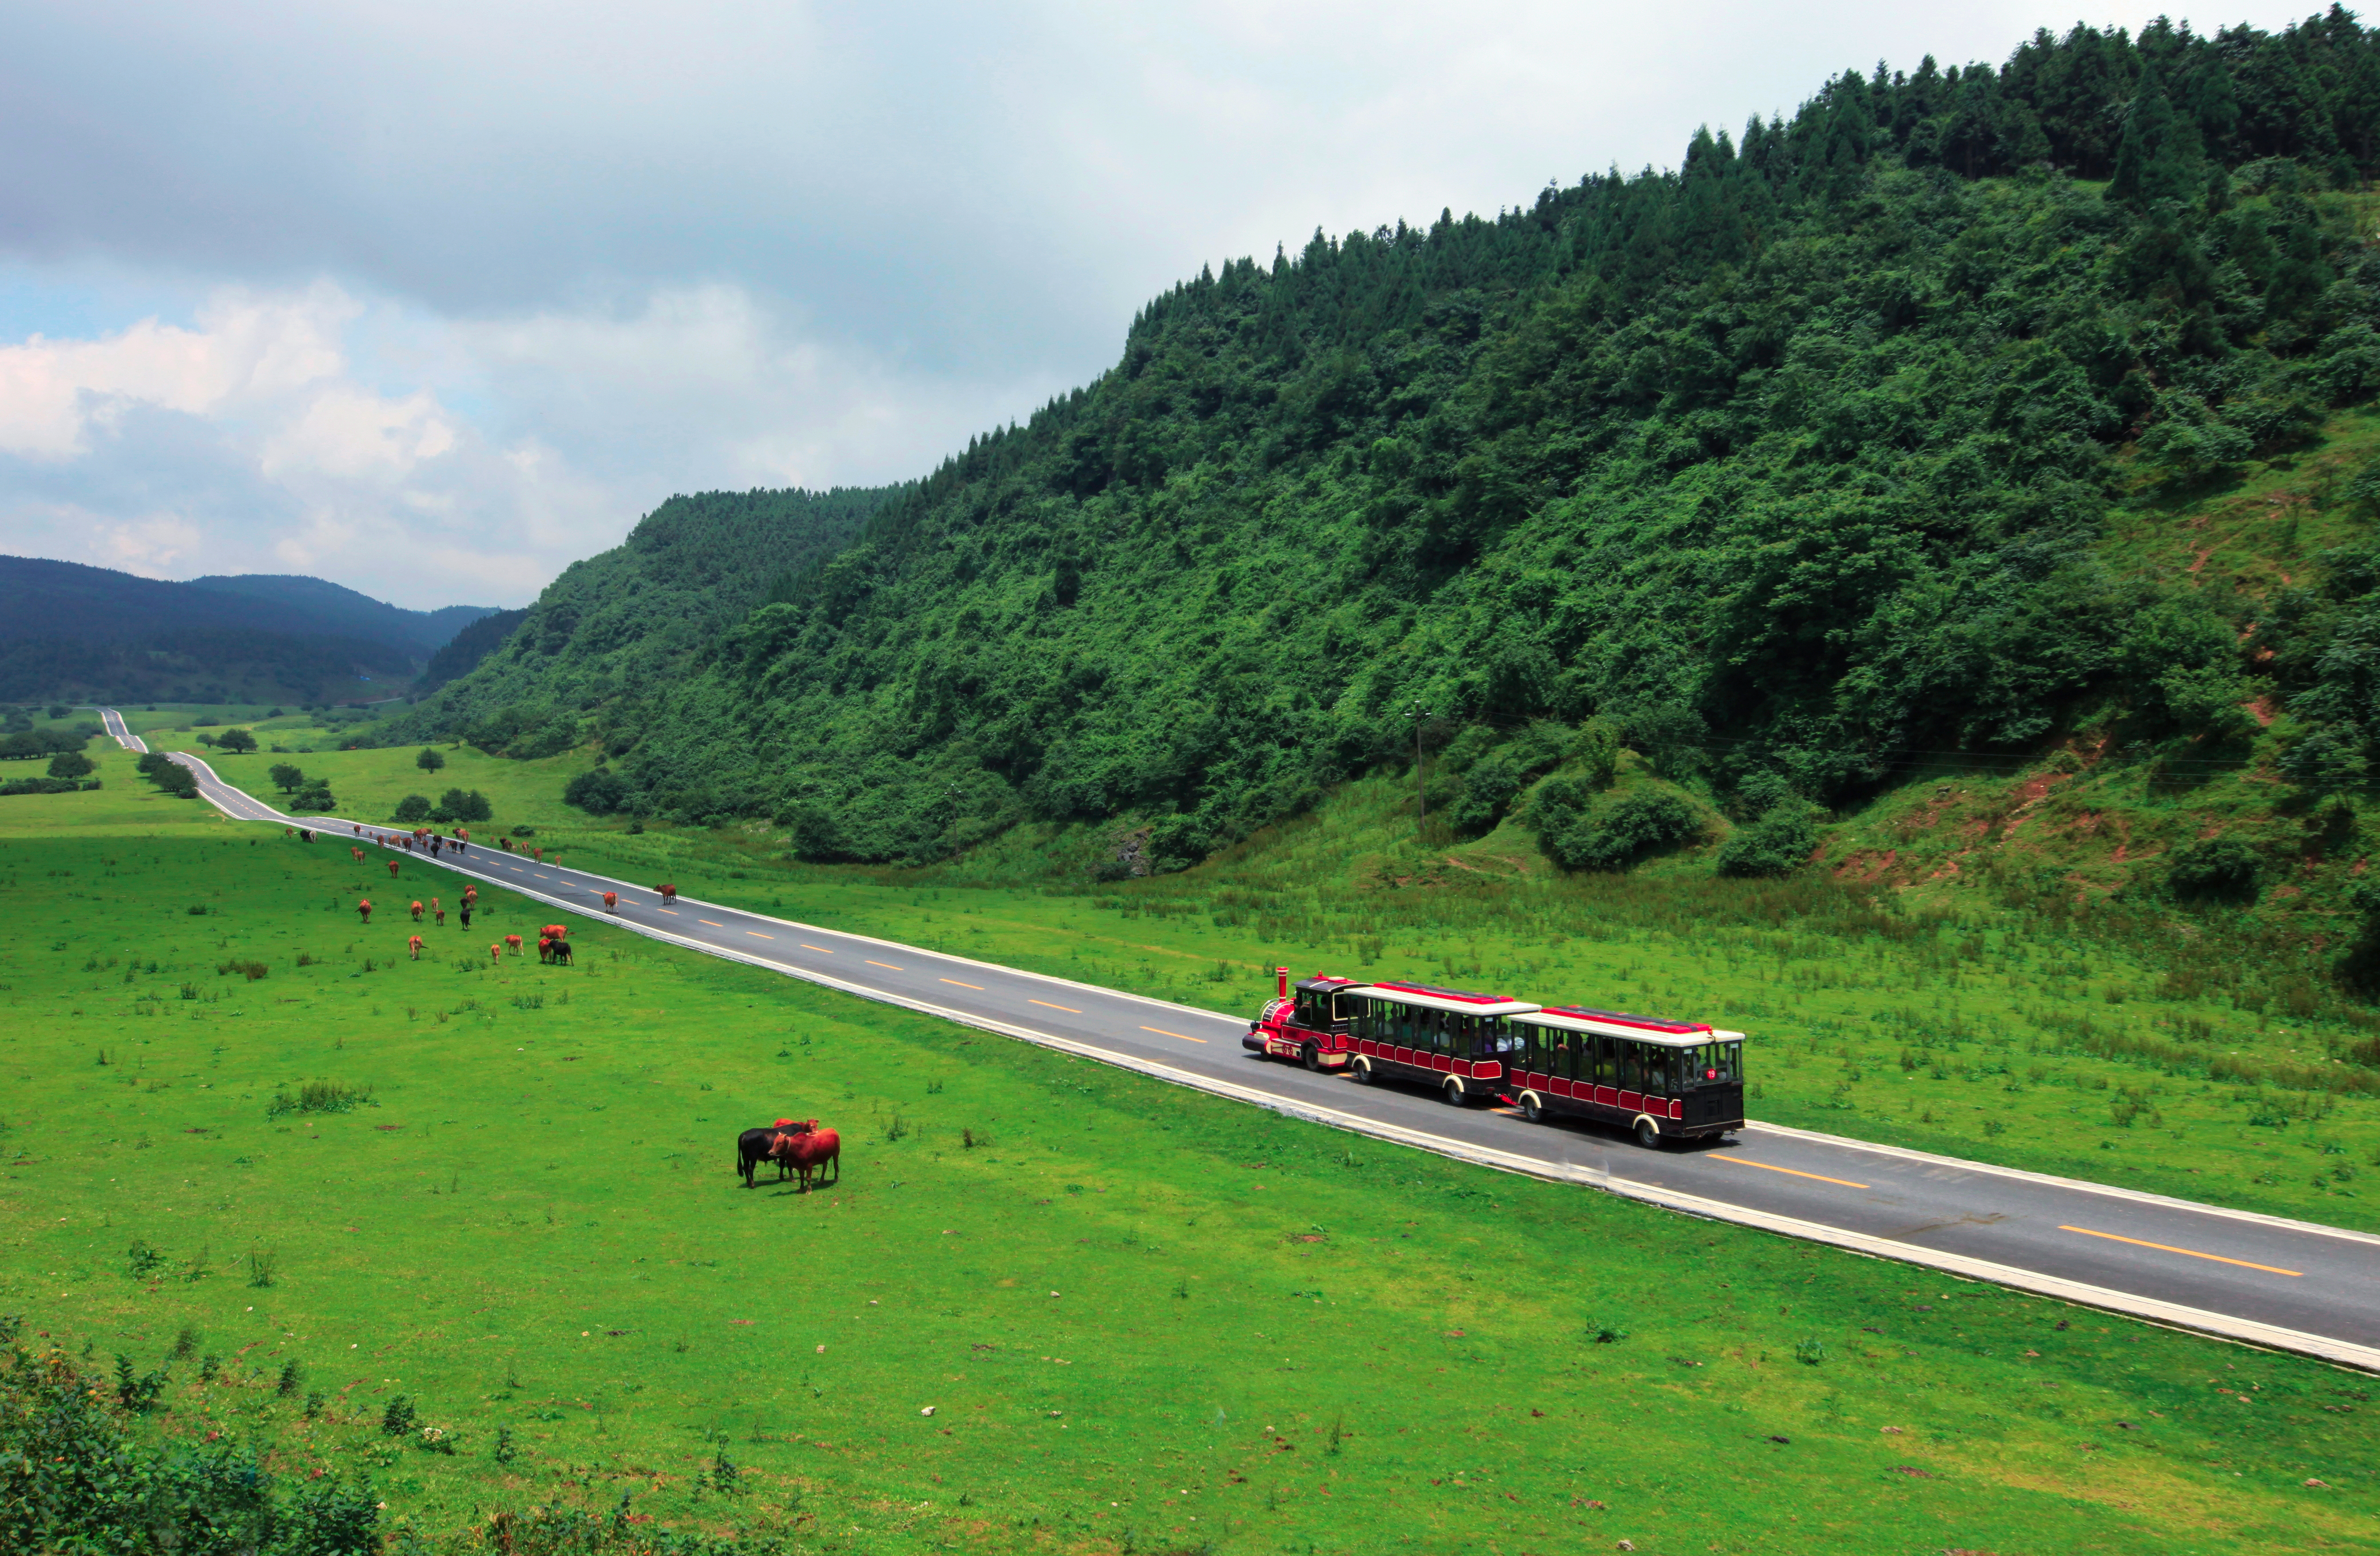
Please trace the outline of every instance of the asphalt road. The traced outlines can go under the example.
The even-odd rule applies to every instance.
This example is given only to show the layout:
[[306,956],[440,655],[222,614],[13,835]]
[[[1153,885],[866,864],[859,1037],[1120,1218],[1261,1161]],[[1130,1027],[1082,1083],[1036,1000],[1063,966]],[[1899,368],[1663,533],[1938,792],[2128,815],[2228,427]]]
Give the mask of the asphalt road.
[[[1370,1086],[1258,1058],[1239,1046],[1249,1015],[1206,1011],[679,897],[666,907],[653,890],[474,845],[459,859],[449,850],[439,865],[648,935],[1367,1134],[1518,1172],[1579,1183],[1677,1209],[2380,1371],[2380,1236],[1756,1124],[1723,1145],[1648,1151],[1620,1136],[1565,1122],[1533,1126],[1505,1110],[1459,1110],[1423,1091]],[[361,842],[348,820],[290,817],[221,780],[195,755],[168,753],[199,774],[200,795],[234,819],[318,827],[333,845]],[[1746,1068],[1758,1074],[1758,1035],[1746,1043]],[[600,894],[617,892],[618,912],[606,915]],[[107,729],[133,745],[112,709]]]

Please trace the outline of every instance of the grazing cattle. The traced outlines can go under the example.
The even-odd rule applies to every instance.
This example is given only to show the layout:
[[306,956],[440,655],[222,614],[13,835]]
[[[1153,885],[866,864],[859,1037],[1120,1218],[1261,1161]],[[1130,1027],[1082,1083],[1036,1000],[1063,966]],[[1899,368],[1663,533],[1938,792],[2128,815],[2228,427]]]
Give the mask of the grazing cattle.
[[410,912],[412,919],[417,923],[421,919],[424,910],[424,906],[422,902],[417,899],[410,903]]
[[540,933],[558,942],[565,939],[568,931],[566,926],[560,924],[549,924],[540,930]]
[[602,893],[602,900],[607,912],[616,912],[618,900],[617,893],[607,891]]
[[504,942],[509,951],[516,954],[521,954],[523,947],[523,938],[517,934],[509,934],[504,937]]
[[467,885],[463,894],[463,903],[467,910],[475,906],[478,893],[475,885]]
[[814,1119],[775,1136],[771,1147],[771,1157],[791,1162],[799,1177],[802,1192],[808,1193],[813,1185],[813,1175],[832,1164],[834,1170],[832,1181],[839,1182],[839,1136],[832,1129],[820,1129]]
[[360,918],[363,923],[368,924],[373,906],[368,899],[359,899],[357,905]]
[[392,858],[388,863],[388,869],[392,878],[395,878],[399,873],[400,862]]
[[552,961],[557,965],[570,966],[574,965],[571,944],[565,940],[554,940],[552,945]]
[[431,900],[431,909],[434,921],[439,927],[443,927],[445,911],[437,898]]
[[655,888],[664,906],[673,905],[676,899],[677,892],[674,883],[662,883]]
[[534,857],[538,862],[543,862],[544,858],[544,851],[541,845],[534,849]]
[[361,848],[351,845],[351,856],[356,862],[360,863],[364,860],[364,854]]
[[417,933],[408,937],[407,943],[411,959],[419,961],[424,943],[423,937]]
[[492,957],[492,963],[500,964],[503,952],[502,942],[492,942],[489,948]]

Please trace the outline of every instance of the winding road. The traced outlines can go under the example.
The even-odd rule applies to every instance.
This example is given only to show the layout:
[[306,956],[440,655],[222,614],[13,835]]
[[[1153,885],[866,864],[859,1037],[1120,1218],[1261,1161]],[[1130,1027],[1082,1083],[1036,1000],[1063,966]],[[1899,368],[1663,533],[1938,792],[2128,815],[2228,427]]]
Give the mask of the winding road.
[[[1721,1147],[1645,1151],[1621,1137],[1561,1123],[1532,1126],[1508,1112],[1451,1109],[1431,1094],[1375,1086],[1262,1060],[1241,1050],[1247,1015],[1212,1012],[686,898],[666,906],[650,888],[476,845],[439,866],[650,937],[1332,1125],[1495,1168],[1586,1185],[1669,1208],[2380,1372],[2380,1236],[1756,1123]],[[310,827],[356,842],[355,821],[288,815],[222,780],[196,755],[174,751],[170,758],[195,772],[200,795],[231,819]],[[129,749],[147,750],[115,710],[102,710],[107,730]],[[618,893],[618,912],[604,912],[602,892]]]

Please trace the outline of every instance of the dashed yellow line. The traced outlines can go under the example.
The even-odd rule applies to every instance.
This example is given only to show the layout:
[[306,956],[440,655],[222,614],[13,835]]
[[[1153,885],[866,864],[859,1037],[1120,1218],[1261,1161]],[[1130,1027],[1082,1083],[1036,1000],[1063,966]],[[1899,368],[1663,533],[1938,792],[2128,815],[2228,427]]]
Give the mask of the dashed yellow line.
[[1755,1168],[1852,1187],[1869,1188],[1868,1185],[1811,1173],[1730,1156],[1713,1154],[1709,1159],[1731,1165]]
[[955,986],[966,988],[979,991],[983,991],[984,986],[976,985],[947,978],[943,978],[939,980]]
[[884,963],[871,959],[864,959],[868,965],[875,966],[892,970],[905,970],[895,965]]
[[751,937],[773,940],[774,937],[759,931],[746,930],[747,935]]
[[2068,1225],[2060,1225],[2059,1230],[2166,1252],[2182,1255],[2296,1278],[2302,1278],[2302,1272],[2240,1259]]
[[1083,1014],[1080,1010],[1034,999],[1029,999],[1028,1003],[1071,1014]]
[[803,942],[797,942],[805,949],[830,954],[834,954],[832,948],[820,947]]
[[1208,1039],[1150,1027],[1143,1026],[1140,1029],[1180,1039],[1204,1044]]
[[723,924],[714,921],[698,919],[698,922],[704,924],[710,927],[724,927]]

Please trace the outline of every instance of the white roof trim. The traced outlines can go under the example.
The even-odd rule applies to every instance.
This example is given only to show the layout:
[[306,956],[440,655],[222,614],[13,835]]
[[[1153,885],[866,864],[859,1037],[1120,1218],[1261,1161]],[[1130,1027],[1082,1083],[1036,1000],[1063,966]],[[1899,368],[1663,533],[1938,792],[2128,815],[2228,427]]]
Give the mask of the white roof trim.
[[1542,1010],[1539,1005],[1524,1002],[1510,1001],[1493,1003],[1465,1002],[1383,988],[1373,984],[1339,991],[1342,994],[1356,994],[1388,1003],[1473,1015],[1514,1015]]
[[1739,1032],[1704,1031],[1679,1034],[1658,1032],[1629,1025],[1557,1015],[1541,1009],[1535,1014],[1515,1017],[1526,1024],[1572,1031],[1617,1037],[1675,1048],[1695,1047],[1714,1041],[1742,1041],[1744,1035]]

